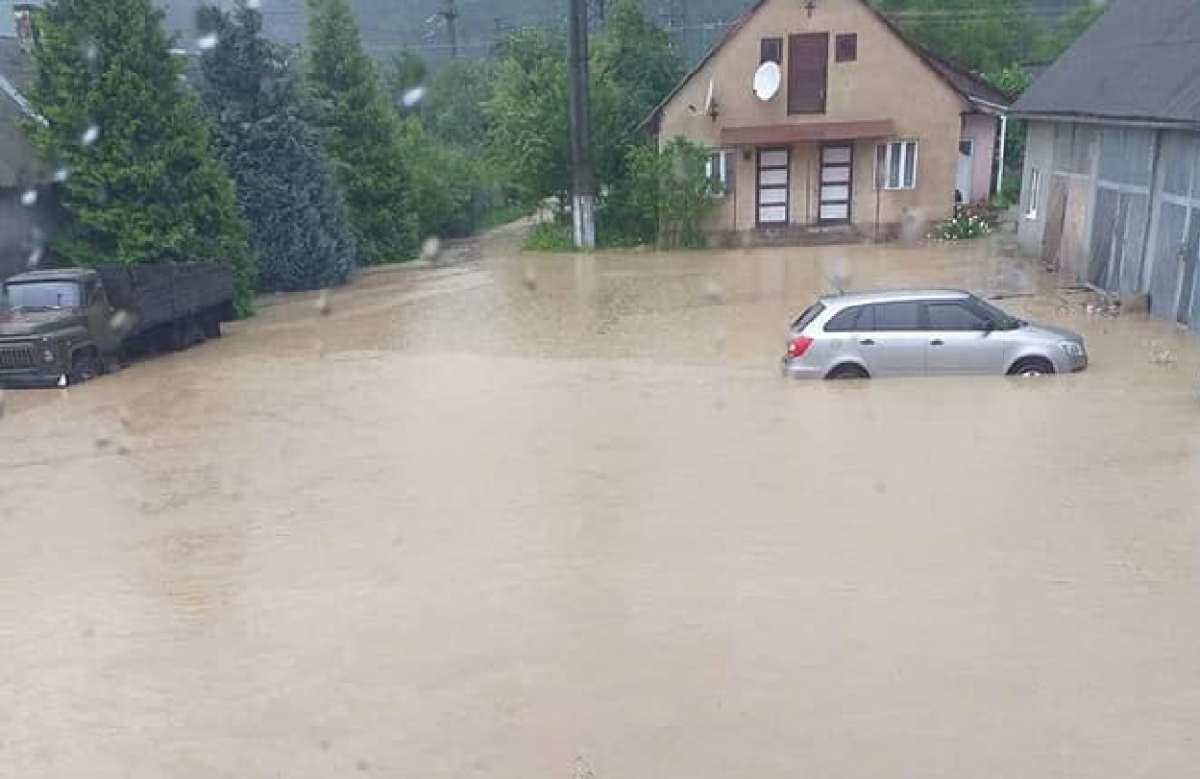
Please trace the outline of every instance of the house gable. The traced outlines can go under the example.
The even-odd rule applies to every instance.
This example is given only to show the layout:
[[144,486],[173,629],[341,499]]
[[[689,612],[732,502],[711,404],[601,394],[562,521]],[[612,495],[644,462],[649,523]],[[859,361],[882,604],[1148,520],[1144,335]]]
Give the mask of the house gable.
[[[756,126],[824,122],[857,122],[886,119],[896,120],[898,130],[904,133],[905,115],[934,110],[959,114],[973,109],[974,93],[1007,102],[998,90],[993,90],[968,73],[941,61],[905,38],[887,19],[861,0],[820,0],[810,17],[803,4],[792,0],[762,0],[752,7],[650,117],[645,126],[660,130],[662,136],[684,135],[715,144],[720,127]],[[824,113],[788,114],[789,37],[807,33],[828,33],[829,44],[827,98]],[[784,82],[779,94],[771,101],[763,103],[751,91],[754,74],[761,62],[762,40],[771,38],[782,39]],[[835,55],[838,35],[857,35],[857,58],[841,62]],[[719,113],[715,122],[703,114],[711,81]]]

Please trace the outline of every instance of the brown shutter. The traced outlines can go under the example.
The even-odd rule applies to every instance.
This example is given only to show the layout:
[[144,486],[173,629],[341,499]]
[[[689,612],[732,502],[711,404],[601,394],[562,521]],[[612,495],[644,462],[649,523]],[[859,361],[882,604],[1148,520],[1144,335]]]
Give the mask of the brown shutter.
[[788,114],[820,114],[826,111],[826,98],[829,48],[829,33],[824,33],[789,35],[789,55],[787,81],[788,87]]
[[782,65],[783,60],[782,55],[783,42],[782,38],[762,38],[760,46],[760,64],[770,61]]

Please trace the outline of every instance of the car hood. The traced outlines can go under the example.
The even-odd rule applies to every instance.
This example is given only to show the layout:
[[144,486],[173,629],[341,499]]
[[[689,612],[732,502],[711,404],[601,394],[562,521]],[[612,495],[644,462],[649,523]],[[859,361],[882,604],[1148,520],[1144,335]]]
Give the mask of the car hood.
[[1084,339],[1079,334],[1064,328],[1036,323],[1031,323],[1016,332],[1026,337],[1041,337],[1053,341],[1066,341],[1082,343]]
[[15,337],[41,335],[51,333],[73,323],[79,319],[79,314],[69,310],[16,310],[0,308],[0,337]]

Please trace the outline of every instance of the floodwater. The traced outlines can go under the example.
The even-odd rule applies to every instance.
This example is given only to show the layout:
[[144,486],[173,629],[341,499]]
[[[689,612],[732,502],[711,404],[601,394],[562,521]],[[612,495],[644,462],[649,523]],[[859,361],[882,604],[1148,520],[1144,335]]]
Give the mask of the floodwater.
[[[205,777],[688,777],[962,779],[1193,776],[1200,753],[1200,360],[1192,340],[1135,315],[1097,317],[1054,291],[1054,280],[986,246],[788,249],[669,255],[519,256],[511,231],[448,267],[371,272],[319,311],[316,296],[264,301],[259,317],[198,350],[157,358],[68,392],[8,392],[0,435],[0,777]],[[1018,315],[1064,323],[1087,334],[1095,365],[1086,375],[1039,380],[949,379],[798,385],[777,375],[786,322],[838,277],[848,287],[941,284],[1022,295],[1003,304]]]

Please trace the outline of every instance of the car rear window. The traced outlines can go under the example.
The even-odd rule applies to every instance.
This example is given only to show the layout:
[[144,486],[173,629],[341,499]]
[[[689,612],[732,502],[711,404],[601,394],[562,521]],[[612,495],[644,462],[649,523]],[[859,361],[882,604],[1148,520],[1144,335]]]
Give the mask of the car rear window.
[[825,311],[825,307],[823,303],[818,302],[806,310],[792,325],[792,330],[801,330],[805,328],[810,324]]
[[824,331],[835,333],[853,332],[859,330],[870,329],[873,319],[869,306],[857,306],[846,309],[834,316],[824,327]]

